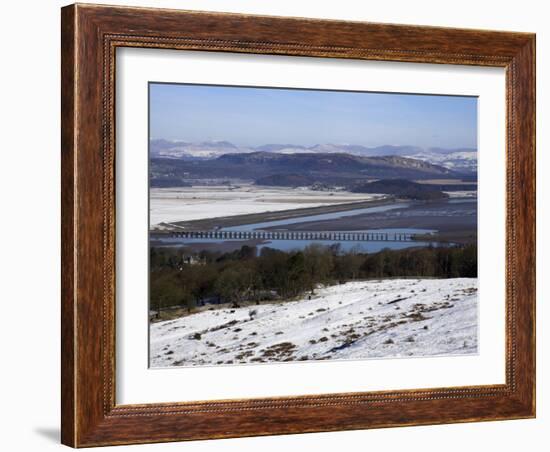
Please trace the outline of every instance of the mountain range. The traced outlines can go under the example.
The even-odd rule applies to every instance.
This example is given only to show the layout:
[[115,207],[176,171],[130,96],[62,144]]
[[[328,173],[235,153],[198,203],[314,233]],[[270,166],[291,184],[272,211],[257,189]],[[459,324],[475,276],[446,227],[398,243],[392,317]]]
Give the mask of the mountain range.
[[265,152],[229,153],[210,159],[196,159],[152,158],[150,166],[151,186],[181,186],[201,180],[224,179],[250,180],[259,185],[280,186],[308,186],[319,183],[347,186],[379,179],[463,179],[469,175],[424,161],[395,155],[366,157],[344,153],[287,153]]
[[150,152],[151,158],[162,158],[183,160],[208,160],[215,159],[224,155],[242,154],[272,153],[285,155],[300,154],[346,154],[363,157],[376,157],[399,156],[422,161],[433,164],[455,171],[463,173],[474,173],[477,169],[477,150],[466,148],[453,149],[433,148],[425,149],[420,147],[408,145],[387,145],[372,147],[349,144],[318,144],[311,146],[307,146],[291,144],[269,144],[253,147],[238,146],[228,141],[209,141],[196,143],[181,141],[172,141],[161,139],[151,139],[150,144]]

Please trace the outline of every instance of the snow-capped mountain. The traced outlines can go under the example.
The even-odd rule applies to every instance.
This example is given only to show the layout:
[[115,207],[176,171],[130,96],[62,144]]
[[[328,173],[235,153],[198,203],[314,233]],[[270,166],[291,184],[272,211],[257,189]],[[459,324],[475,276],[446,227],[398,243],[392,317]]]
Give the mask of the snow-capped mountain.
[[197,143],[193,143],[181,141],[172,141],[161,139],[150,141],[150,152],[152,157],[163,158],[173,158],[177,159],[188,158],[209,159],[218,157],[222,155],[237,153],[255,152],[254,148],[239,147],[227,141],[209,141]]

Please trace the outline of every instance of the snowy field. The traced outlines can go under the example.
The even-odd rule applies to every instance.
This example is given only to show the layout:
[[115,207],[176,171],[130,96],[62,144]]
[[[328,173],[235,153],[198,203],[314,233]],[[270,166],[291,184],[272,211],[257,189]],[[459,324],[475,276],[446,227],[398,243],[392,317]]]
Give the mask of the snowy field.
[[151,226],[164,222],[187,221],[225,216],[260,213],[262,212],[314,207],[350,202],[378,199],[384,195],[350,193],[345,191],[317,191],[306,188],[296,188],[260,187],[252,185],[243,185],[238,188],[226,186],[214,186],[167,188],[154,188],[150,190],[150,222]]
[[471,191],[463,191],[443,192],[445,193],[451,198],[476,198],[477,196],[477,192],[478,191],[475,190]]
[[283,303],[271,303],[232,309],[228,308],[204,311],[177,319],[155,323],[150,325],[150,366],[154,367],[273,362],[336,359],[353,359],[476,354],[477,350],[477,278],[457,278],[453,279],[411,279],[353,282],[320,289],[310,299]]

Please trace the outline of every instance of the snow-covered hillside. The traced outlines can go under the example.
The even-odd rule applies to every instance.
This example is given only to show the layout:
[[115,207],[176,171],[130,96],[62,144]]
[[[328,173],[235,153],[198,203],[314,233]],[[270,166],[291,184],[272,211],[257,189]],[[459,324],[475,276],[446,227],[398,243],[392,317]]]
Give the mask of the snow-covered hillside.
[[150,324],[150,354],[152,367],[273,362],[336,359],[350,359],[473,354],[477,352],[477,278],[457,278],[453,279],[407,279],[353,282],[319,289],[311,298],[292,302],[263,304],[256,306],[208,310],[177,319]]
[[477,171],[478,158],[476,150],[466,150],[449,152],[433,151],[428,150],[409,155],[407,156],[412,159],[421,160],[433,164],[440,165],[448,169],[452,170],[469,172],[473,172]]

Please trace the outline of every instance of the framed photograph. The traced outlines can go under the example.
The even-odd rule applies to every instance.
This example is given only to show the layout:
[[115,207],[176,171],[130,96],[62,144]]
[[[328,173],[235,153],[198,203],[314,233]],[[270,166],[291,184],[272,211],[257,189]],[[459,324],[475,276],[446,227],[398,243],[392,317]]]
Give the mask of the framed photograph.
[[75,4],[62,9],[62,443],[77,447],[524,418],[535,417],[535,38],[534,34]]

